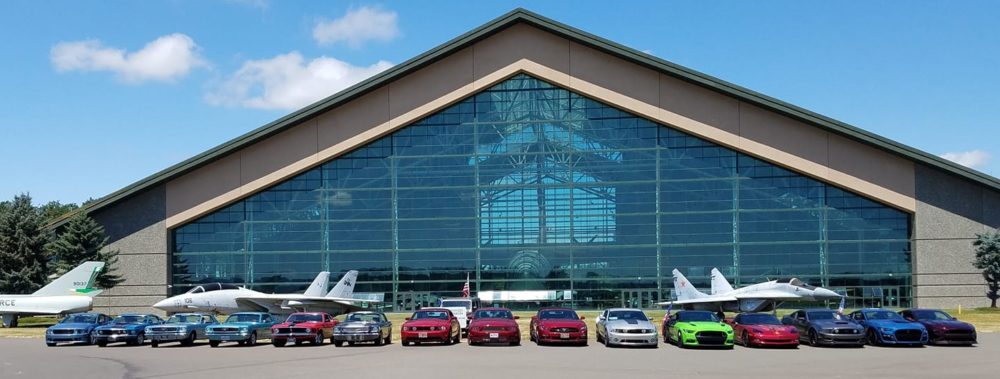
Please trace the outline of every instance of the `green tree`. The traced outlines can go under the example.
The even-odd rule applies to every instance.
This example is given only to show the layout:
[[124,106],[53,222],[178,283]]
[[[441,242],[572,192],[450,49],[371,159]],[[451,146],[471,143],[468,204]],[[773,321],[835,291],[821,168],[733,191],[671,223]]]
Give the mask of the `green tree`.
[[63,227],[57,238],[47,245],[47,250],[56,261],[56,273],[60,275],[87,261],[100,261],[105,262],[104,268],[95,280],[97,288],[110,289],[124,281],[116,272],[118,250],[106,249],[109,240],[104,227],[82,212],[73,216]]
[[62,216],[67,214],[79,208],[78,204],[70,203],[63,204],[58,201],[52,201],[39,207],[38,210],[45,221],[47,223],[51,222]]
[[1000,296],[1000,229],[991,233],[981,234],[977,234],[977,240],[972,244],[976,247],[974,265],[978,269],[983,270],[982,274],[987,283],[987,288],[986,295],[991,301],[991,308],[997,308],[997,301]]
[[15,196],[13,201],[7,203],[0,207],[0,293],[29,293],[35,291],[46,283],[48,270],[47,264],[48,258],[45,247],[52,235],[44,228],[44,221],[31,202],[31,197],[26,194]]

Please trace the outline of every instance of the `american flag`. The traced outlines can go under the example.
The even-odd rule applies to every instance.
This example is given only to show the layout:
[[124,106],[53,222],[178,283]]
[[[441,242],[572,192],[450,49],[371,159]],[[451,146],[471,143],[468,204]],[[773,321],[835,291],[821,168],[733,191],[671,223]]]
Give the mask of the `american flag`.
[[464,284],[462,291],[462,296],[467,298],[470,297],[470,289],[469,274],[467,274],[467,279],[465,283]]

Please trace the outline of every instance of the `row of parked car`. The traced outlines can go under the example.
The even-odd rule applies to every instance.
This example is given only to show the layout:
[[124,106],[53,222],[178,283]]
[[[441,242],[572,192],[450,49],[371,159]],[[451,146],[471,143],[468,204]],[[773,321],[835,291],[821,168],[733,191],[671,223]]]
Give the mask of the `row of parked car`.
[[[715,346],[730,348],[735,344],[747,346],[797,346],[800,342],[815,345],[901,345],[948,344],[971,345],[977,342],[975,328],[939,310],[911,309],[898,312],[887,309],[862,309],[846,315],[827,309],[807,309],[795,311],[781,319],[767,313],[743,313],[726,320],[724,314],[707,311],[679,311],[666,316],[659,328],[639,309],[615,308],[603,311],[596,319],[595,340],[608,346],[620,345],[656,347],[660,340],[682,347]],[[114,318],[98,313],[79,313],[70,315],[46,331],[46,344],[71,343],[95,344],[102,347],[115,343],[158,346],[162,343],[177,342],[184,346],[206,338],[212,348],[228,342],[251,346],[266,338],[276,347],[306,343],[321,345],[328,341],[336,346],[366,342],[382,345],[392,343],[392,324],[382,312],[364,311],[347,314],[343,322],[326,313],[308,312],[294,313],[282,320],[268,313],[246,312],[230,314],[222,324],[212,314],[194,313],[173,314],[166,321],[153,314],[126,314]],[[521,333],[517,316],[506,308],[481,308],[473,311],[465,328],[449,308],[426,308],[414,312],[400,327],[401,345],[431,343],[458,344],[464,335],[469,345],[490,344],[520,345]],[[530,319],[529,334],[530,341],[540,344],[587,344],[589,331],[583,317],[569,308],[542,308]]]

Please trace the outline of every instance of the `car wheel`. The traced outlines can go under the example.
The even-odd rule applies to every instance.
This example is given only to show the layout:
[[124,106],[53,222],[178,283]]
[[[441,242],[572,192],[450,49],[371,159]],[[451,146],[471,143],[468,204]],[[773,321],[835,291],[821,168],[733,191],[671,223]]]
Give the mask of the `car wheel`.
[[348,346],[354,346],[355,344],[355,342],[353,341],[349,341],[347,342]]
[[510,346],[519,346],[520,344],[520,338],[516,339],[511,342],[510,341]]
[[320,346],[318,345],[323,345],[324,341],[324,337],[322,331],[319,331],[315,336],[314,340],[312,341],[313,345]]
[[272,345],[276,347],[281,347],[285,346],[287,341],[282,339],[272,339]]
[[375,345],[378,346],[382,346],[384,343],[384,339],[381,338],[381,335],[379,335],[374,342]]
[[144,333],[141,332],[137,334],[135,345],[137,346],[141,346],[145,344],[145,340]]
[[681,331],[679,331],[677,332],[676,341],[676,345],[681,348],[685,348],[685,345],[683,341],[683,337]]
[[194,332],[192,332],[186,339],[182,341],[182,345],[186,346],[190,346],[194,345],[195,340],[196,336]]
[[390,345],[392,340],[392,337],[391,330],[388,335],[385,338],[384,344],[386,345]]
[[536,342],[536,338],[533,332],[529,332],[529,341],[532,342]]
[[151,342],[151,347],[153,348],[157,348],[159,344],[158,341],[154,340],[152,341]]
[[601,338],[601,336],[598,332],[597,338],[598,336],[598,343],[603,342],[604,346],[609,348],[613,346],[612,345],[607,337]]
[[54,342],[46,342],[46,346],[51,347],[55,347],[57,344]]
[[409,341],[408,341],[404,339],[402,340],[401,341],[401,345],[404,346],[409,346]]
[[741,337],[741,344],[746,347],[752,347],[752,344],[749,338],[748,334],[746,330],[744,330],[741,334],[740,339]]
[[98,347],[107,347],[107,342],[105,341],[101,341],[97,342]]
[[344,343],[344,341],[334,341],[333,343],[335,347],[342,347]]
[[598,343],[603,343],[604,341],[599,331],[598,333],[597,331],[596,335],[596,339]]
[[875,329],[869,329],[867,335],[868,343],[873,346],[879,346],[879,342],[877,334],[874,330]]
[[213,341],[209,341],[209,345],[214,348],[219,346],[220,345],[220,341],[216,341],[212,340]]
[[253,332],[248,339],[246,345],[249,346],[253,346],[257,344],[257,336],[256,332]]
[[819,344],[817,334],[818,333],[814,330],[810,330],[808,336],[810,346],[818,346]]
[[87,344],[89,345],[93,345],[97,343],[95,334],[91,333],[92,334],[88,334],[88,339]]
[[462,333],[460,332],[458,333],[457,333],[452,342],[452,344],[459,344],[461,341]]

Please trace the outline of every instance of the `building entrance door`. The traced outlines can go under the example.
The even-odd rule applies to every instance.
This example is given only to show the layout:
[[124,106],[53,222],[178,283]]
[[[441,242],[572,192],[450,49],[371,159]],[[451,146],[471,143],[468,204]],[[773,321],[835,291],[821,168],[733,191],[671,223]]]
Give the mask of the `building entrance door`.
[[402,293],[397,293],[393,311],[404,312],[411,312],[421,308],[435,306],[437,302],[437,296],[433,295],[429,292],[400,292]]
[[659,300],[659,291],[655,289],[639,289],[635,290],[621,290],[621,307],[647,309],[655,308],[656,304]]

